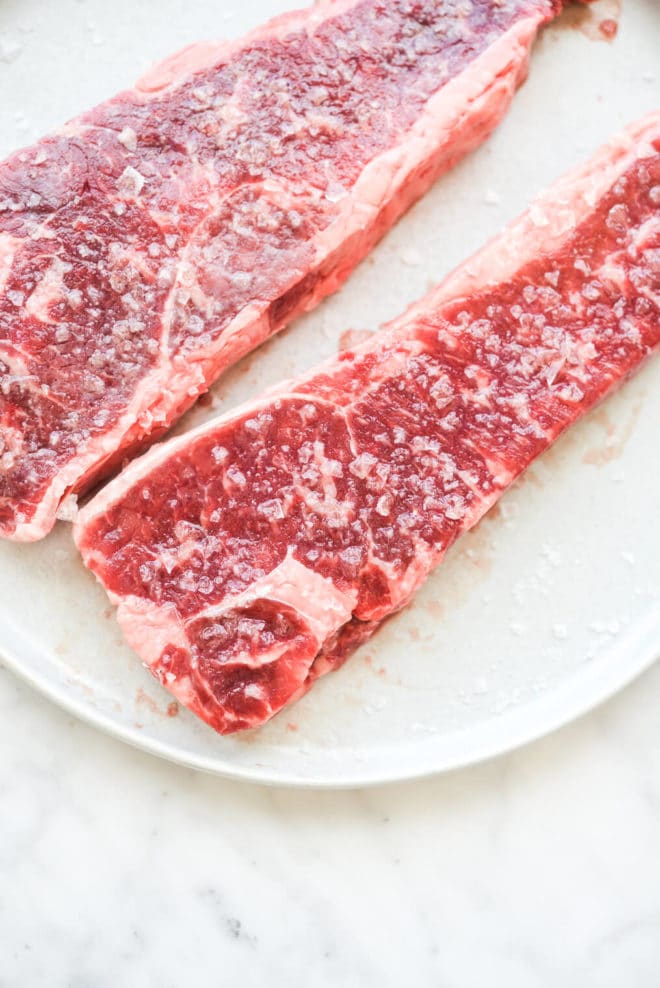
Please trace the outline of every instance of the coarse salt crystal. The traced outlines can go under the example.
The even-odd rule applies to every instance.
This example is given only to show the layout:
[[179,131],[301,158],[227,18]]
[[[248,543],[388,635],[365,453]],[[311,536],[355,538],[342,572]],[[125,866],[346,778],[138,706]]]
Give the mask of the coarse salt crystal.
[[131,166],[127,166],[117,180],[117,190],[121,198],[128,199],[136,199],[140,194],[145,184],[145,177],[136,169]]
[[245,486],[247,482],[246,477],[240,469],[234,465],[232,465],[227,469],[226,475],[231,482],[238,486]]
[[285,514],[281,499],[275,498],[264,502],[263,502],[257,506],[257,512],[267,518],[273,520],[280,520],[284,518]]
[[229,451],[225,447],[217,445],[212,448],[211,453],[213,459],[215,463],[221,464],[225,462],[229,456]]
[[340,553],[340,558],[346,563],[350,565],[357,565],[360,563],[362,556],[362,550],[356,546],[349,547]]
[[118,140],[130,151],[134,151],[137,146],[137,136],[135,131],[129,127],[124,127],[118,136]]
[[360,479],[365,479],[369,474],[378,461],[376,457],[367,452],[363,452],[354,460],[349,465],[349,471],[355,476]]
[[385,494],[379,498],[376,507],[376,512],[383,517],[388,516],[391,512],[393,504],[393,497],[389,494]]

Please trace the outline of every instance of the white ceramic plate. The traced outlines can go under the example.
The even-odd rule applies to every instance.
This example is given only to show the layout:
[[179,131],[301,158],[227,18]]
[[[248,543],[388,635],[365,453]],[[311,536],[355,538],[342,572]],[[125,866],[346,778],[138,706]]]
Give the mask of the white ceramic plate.
[[[259,732],[223,739],[174,704],[123,643],[104,594],[78,560],[65,524],[39,545],[0,545],[0,644],[4,663],[68,710],[136,746],[193,767],[261,782],[326,786],[358,785],[413,777],[456,767],[508,750],[560,726],[618,690],[660,655],[660,462],[657,433],[660,416],[660,360],[654,360],[627,387],[578,426],[534,466],[476,531],[465,536],[407,611],[391,622],[339,672],[321,681],[305,699]],[[215,389],[213,406],[191,412],[185,425],[194,424],[333,353],[346,332],[373,328],[393,316],[526,206],[533,194],[597,147],[613,130],[660,104],[656,54],[660,47],[660,9],[653,0],[636,0],[625,8],[615,44],[590,42],[567,16],[545,33],[533,60],[531,77],[493,140],[445,179],[406,217],[339,294],[226,376]],[[0,152],[5,153],[129,83],[154,60],[194,39],[239,33],[288,6],[287,0],[249,0],[220,9],[217,2],[102,0],[5,0],[0,9]]]

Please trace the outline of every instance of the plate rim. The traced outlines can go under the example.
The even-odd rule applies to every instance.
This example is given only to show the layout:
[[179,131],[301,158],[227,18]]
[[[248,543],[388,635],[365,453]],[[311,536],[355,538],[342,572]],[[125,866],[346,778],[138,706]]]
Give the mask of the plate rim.
[[[431,748],[431,758],[422,759],[417,766],[403,765],[400,769],[387,772],[368,770],[325,778],[299,775],[257,766],[237,766],[218,757],[192,753],[142,732],[140,728],[121,723],[110,714],[96,709],[81,696],[38,669],[15,643],[0,643],[0,664],[60,708],[103,733],[146,753],[183,767],[225,779],[273,787],[320,790],[349,790],[416,781],[475,766],[520,749],[557,731],[589,713],[625,688],[660,660],[660,602],[618,639],[617,646],[609,649],[600,657],[585,661],[578,670],[543,695],[470,727],[444,735],[434,754],[431,737],[424,742]],[[5,627],[5,631],[31,649],[27,637],[20,629]],[[451,755],[452,742],[464,748],[462,754]]]

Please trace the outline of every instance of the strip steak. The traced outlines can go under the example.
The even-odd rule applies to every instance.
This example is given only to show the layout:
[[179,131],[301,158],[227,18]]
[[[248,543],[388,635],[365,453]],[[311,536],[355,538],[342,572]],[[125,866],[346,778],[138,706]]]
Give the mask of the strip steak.
[[283,16],[234,44],[192,46],[154,70],[137,85],[0,165],[0,536],[29,541],[47,534],[66,495],[83,491],[165,430],[232,363],[337,287],[385,231],[434,179],[485,138],[503,115],[526,72],[529,50],[538,28],[558,13],[564,0],[323,0],[308,10]]
[[336,667],[390,615],[404,606],[457,537],[481,518],[513,480],[574,421],[625,379],[660,343],[660,112],[631,127],[537,201],[525,215],[408,312],[365,345],[195,431],[157,447],[129,467],[81,511],[74,533],[85,562],[107,589],[127,639],[164,686],[216,730],[226,733],[259,725],[305,692],[319,676]]

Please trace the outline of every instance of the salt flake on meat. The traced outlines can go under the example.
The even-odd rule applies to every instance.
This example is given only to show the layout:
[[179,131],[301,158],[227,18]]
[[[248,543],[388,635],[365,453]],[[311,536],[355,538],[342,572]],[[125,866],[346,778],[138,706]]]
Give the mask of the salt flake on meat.
[[117,181],[117,191],[119,196],[124,199],[135,199],[140,195],[145,183],[145,177],[132,166],[127,166],[122,173]]

